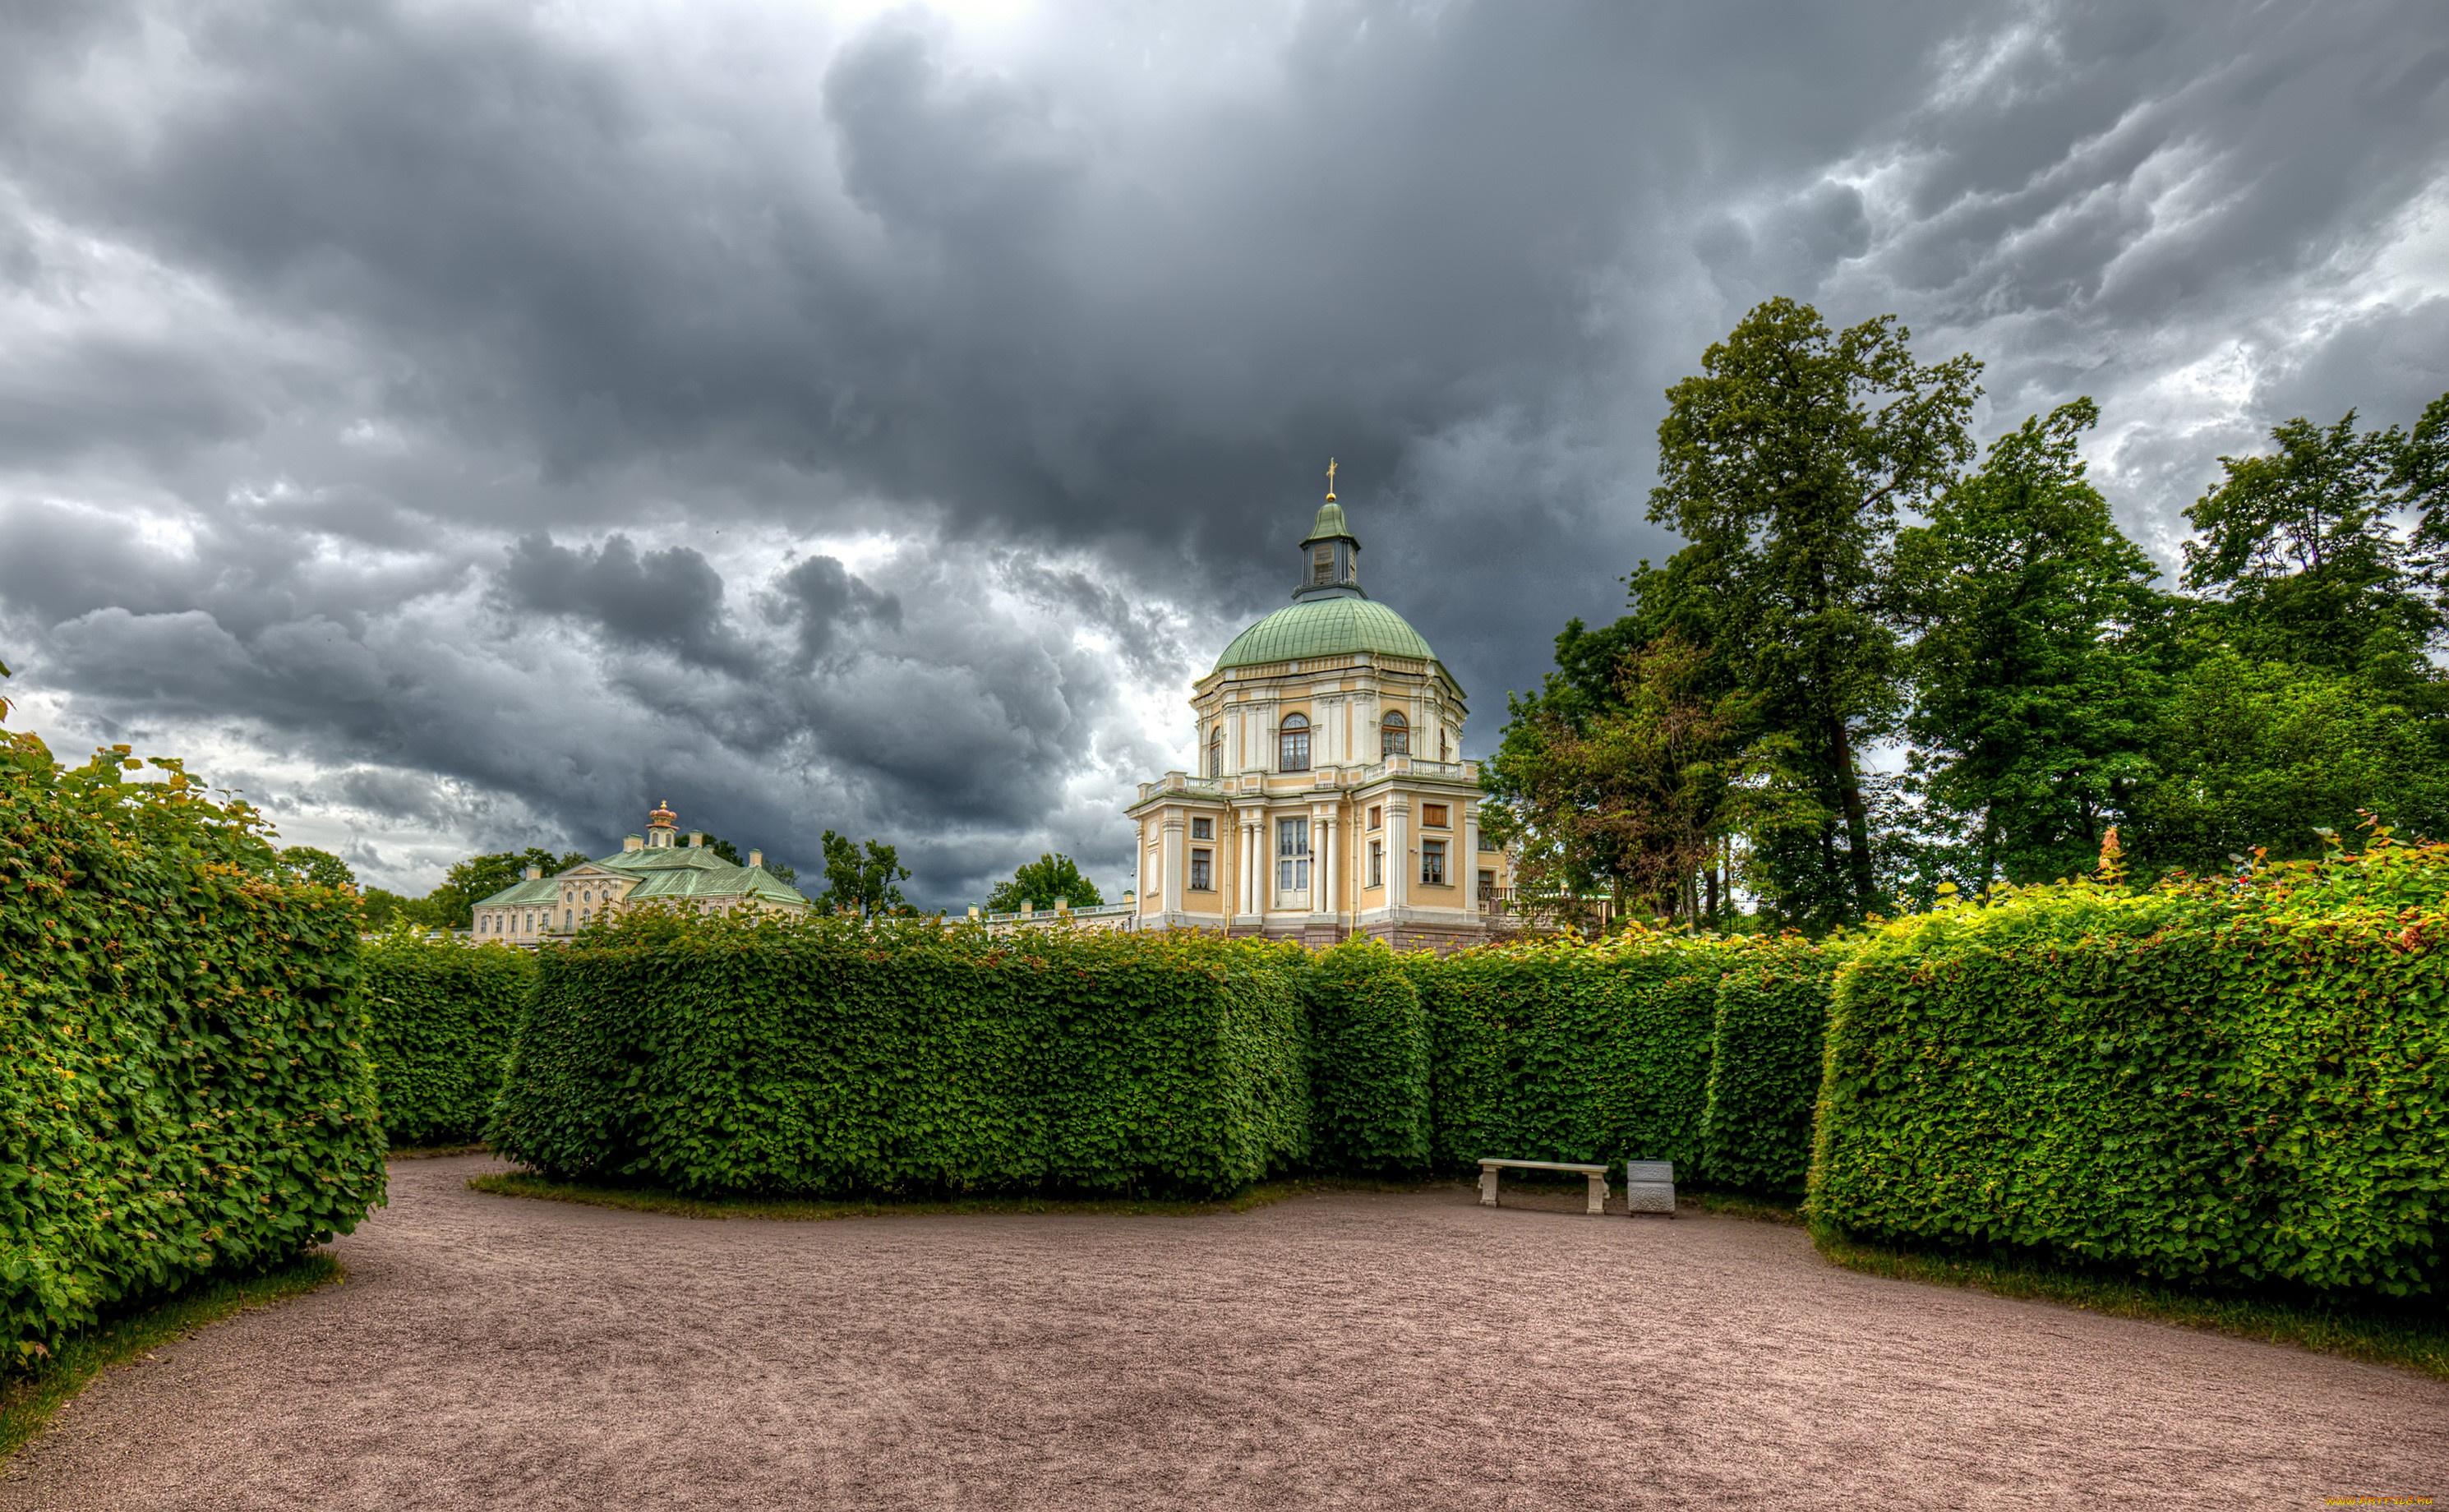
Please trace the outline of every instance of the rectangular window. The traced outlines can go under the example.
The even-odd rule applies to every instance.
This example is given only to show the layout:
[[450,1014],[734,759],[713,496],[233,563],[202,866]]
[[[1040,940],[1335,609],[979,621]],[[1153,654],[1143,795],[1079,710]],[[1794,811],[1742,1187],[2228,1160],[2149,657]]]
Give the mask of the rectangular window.
[[1190,855],[1188,888],[1192,890],[1207,891],[1213,890],[1212,869],[1212,852],[1206,849],[1194,849]]
[[1195,840],[1213,840],[1213,819],[1208,817],[1193,817],[1191,821],[1191,838]]
[[1477,889],[1479,897],[1483,900],[1492,898],[1495,890],[1495,871],[1484,869],[1477,871]]
[[1422,805],[1423,824],[1425,828],[1449,828],[1449,805],[1430,803]]
[[1284,893],[1305,893],[1308,889],[1310,861],[1309,822],[1306,817],[1279,818],[1277,827],[1279,868],[1279,891]]
[[1382,806],[1371,806],[1368,811],[1367,828],[1372,831],[1379,829],[1382,824]]
[[1313,584],[1321,585],[1330,584],[1333,580],[1334,549],[1332,545],[1316,547],[1313,554]]
[[1423,840],[1420,848],[1421,865],[1420,879],[1423,885],[1444,886],[1446,882],[1446,842],[1438,840]]
[[1383,887],[1383,868],[1384,852],[1382,841],[1374,840],[1369,843],[1368,861],[1368,888],[1378,889]]
[[1496,852],[1501,849],[1491,835],[1484,830],[1479,833],[1477,839],[1477,849],[1484,852]]

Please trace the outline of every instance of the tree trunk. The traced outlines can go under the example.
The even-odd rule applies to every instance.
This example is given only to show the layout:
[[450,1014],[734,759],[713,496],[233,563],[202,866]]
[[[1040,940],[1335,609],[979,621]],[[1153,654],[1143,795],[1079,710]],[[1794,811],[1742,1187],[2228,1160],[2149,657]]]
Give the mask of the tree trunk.
[[1713,928],[1719,925],[1719,871],[1713,863],[1704,873],[1706,890],[1706,916],[1707,925]]
[[1832,756],[1840,785],[1849,847],[1848,869],[1856,895],[1858,913],[1869,913],[1877,901],[1868,839],[1867,815],[1850,745],[1850,736],[1843,718],[1833,719]]

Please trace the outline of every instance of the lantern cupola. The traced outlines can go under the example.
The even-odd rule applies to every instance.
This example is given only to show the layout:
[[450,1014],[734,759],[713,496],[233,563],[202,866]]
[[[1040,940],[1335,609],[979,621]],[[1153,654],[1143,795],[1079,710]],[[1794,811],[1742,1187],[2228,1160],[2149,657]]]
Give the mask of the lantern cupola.
[[1359,544],[1352,534],[1333,488],[1336,465],[1331,458],[1327,471],[1329,486],[1325,501],[1315,516],[1311,531],[1300,545],[1302,555],[1302,576],[1293,597],[1298,601],[1324,598],[1366,598],[1359,584],[1357,561]]

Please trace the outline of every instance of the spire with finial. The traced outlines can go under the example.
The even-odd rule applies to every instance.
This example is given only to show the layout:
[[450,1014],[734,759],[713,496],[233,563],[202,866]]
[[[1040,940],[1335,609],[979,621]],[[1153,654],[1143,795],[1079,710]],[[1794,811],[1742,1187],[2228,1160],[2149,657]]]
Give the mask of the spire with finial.
[[1338,463],[1331,457],[1327,469],[1328,491],[1308,536],[1302,542],[1302,576],[1294,596],[1296,600],[1327,597],[1367,597],[1359,586],[1357,562],[1359,544],[1351,533],[1334,489]]

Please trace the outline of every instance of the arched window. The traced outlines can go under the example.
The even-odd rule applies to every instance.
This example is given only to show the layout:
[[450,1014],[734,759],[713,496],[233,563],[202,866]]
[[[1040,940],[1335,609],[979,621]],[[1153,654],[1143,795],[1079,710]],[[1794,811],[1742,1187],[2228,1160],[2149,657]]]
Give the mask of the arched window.
[[1388,711],[1381,719],[1381,757],[1409,754],[1409,737],[1408,721],[1399,711]]
[[1220,726],[1211,733],[1208,745],[1206,775],[1211,779],[1220,778],[1223,774],[1223,732]]
[[1280,726],[1280,770],[1287,773],[1310,770],[1311,737],[1309,722],[1304,716],[1295,713],[1286,716]]

